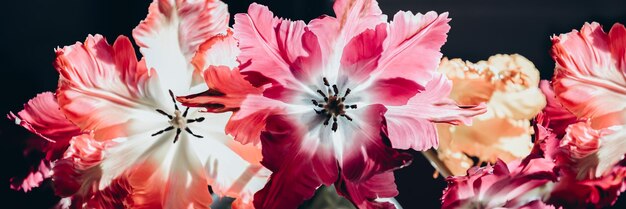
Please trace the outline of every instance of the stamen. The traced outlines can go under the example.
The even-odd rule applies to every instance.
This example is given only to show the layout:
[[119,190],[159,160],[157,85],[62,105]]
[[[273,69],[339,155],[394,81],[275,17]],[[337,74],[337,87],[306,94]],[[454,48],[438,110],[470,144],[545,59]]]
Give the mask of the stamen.
[[[354,120],[349,116],[345,114],[345,109],[356,109],[358,105],[347,105],[343,103],[352,90],[347,87],[345,93],[342,98],[339,95],[340,88],[335,84],[331,86],[326,77],[323,77],[323,81],[327,92],[324,92],[324,89],[318,89],[317,92],[319,94],[324,98],[325,103],[319,102],[315,99],[311,100],[312,104],[316,106],[316,108],[313,108],[316,114],[321,115],[325,118],[323,125],[328,126],[332,117],[333,121],[331,128],[332,131],[336,132],[338,128],[338,117],[341,116],[345,118],[350,121]],[[322,109],[316,109],[317,107]]]
[[175,110],[179,110],[179,108],[178,108],[176,100],[174,95],[172,91],[171,90],[167,90],[169,91],[169,94],[174,104],[175,108]]
[[187,119],[187,123],[190,124],[188,123],[200,122],[204,121],[205,118],[203,117],[198,117],[200,118],[191,119]]
[[180,132],[181,134],[181,130],[179,127],[176,131],[176,133],[173,143],[176,143],[179,138]]
[[183,114],[183,117],[186,117],[189,109],[189,107],[186,107],[186,108]]
[[150,136],[156,136],[163,133],[171,130],[175,128],[172,126],[170,126],[153,134]]
[[190,129],[189,127],[186,127],[185,130],[187,132],[193,136],[199,138],[203,138],[203,136],[194,134]]
[[156,109],[156,111],[163,115],[167,116],[169,119],[173,119],[173,116],[172,116],[168,114],[164,111],[159,109]]
[[324,92],[320,90],[317,90],[317,94],[318,93],[324,97],[325,99],[326,101],[327,99],[326,93],[325,95]]

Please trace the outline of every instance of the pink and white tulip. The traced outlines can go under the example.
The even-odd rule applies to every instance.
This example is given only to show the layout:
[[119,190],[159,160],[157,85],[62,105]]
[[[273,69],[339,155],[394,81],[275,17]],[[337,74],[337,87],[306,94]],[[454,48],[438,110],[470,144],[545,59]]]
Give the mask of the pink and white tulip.
[[[175,99],[175,95],[187,95],[205,90],[207,86],[197,81],[202,81],[202,72],[195,71],[192,60],[201,44],[218,35],[227,33],[229,17],[225,3],[214,0],[192,1],[178,1],[158,0],[151,4],[148,16],[132,33],[145,59],[138,61],[129,38],[121,36],[111,46],[101,35],[89,36],[85,42],[57,49],[56,67],[60,74],[58,97],[60,107],[65,116],[82,130],[89,132],[95,141],[83,142],[94,146],[79,146],[75,149],[104,146],[96,157],[89,157],[70,151],[66,155],[73,156],[74,172],[80,174],[78,192],[83,188],[94,188],[90,195],[104,193],[123,202],[124,207],[177,208],[208,208],[212,200],[207,185],[218,195],[240,198],[243,203],[250,203],[255,192],[262,188],[271,173],[260,164],[260,148],[252,145],[241,145],[223,132],[230,113],[220,114],[201,112],[199,108],[184,108]],[[79,163],[86,160],[93,163],[86,165]],[[115,189],[123,186],[131,189]],[[65,170],[66,175],[73,173]]]
[[[263,165],[274,172],[268,184],[255,195],[255,208],[295,208],[306,199],[310,198],[318,186],[334,184],[338,192],[360,208],[394,208],[392,204],[382,199],[397,195],[392,170],[407,165],[412,157],[395,149],[425,150],[439,145],[434,122],[457,124],[470,122],[471,117],[484,112],[483,106],[460,108],[447,97],[451,89],[450,81],[435,71],[442,54],[438,52],[446,39],[449,28],[447,14],[398,12],[389,24],[374,0],[338,0],[333,6],[337,17],[323,16],[308,23],[277,18],[267,7],[256,4],[250,6],[247,14],[235,15],[234,37],[239,43],[240,53],[237,60],[242,64],[235,69],[215,67],[204,76],[211,90],[179,99],[186,104],[204,107],[211,111],[235,111],[229,124],[236,140],[246,143],[261,143],[263,148]],[[244,125],[249,129],[241,131]]]

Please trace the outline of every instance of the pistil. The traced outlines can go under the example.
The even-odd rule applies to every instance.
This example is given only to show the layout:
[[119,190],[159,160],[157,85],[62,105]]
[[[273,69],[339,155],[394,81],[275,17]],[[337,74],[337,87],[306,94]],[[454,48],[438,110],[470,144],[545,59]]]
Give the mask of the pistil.
[[171,96],[175,108],[174,115],[171,115],[160,109],[156,109],[157,112],[167,117],[168,117],[170,126],[167,127],[151,135],[152,136],[156,136],[172,130],[176,129],[176,134],[173,143],[176,143],[178,140],[181,132],[184,130],[191,135],[198,138],[203,138],[203,136],[195,134],[190,129],[187,125],[192,123],[204,121],[205,117],[201,117],[193,119],[186,119],[189,110],[188,106],[182,114],[180,110],[177,105],[173,92],[169,89],[170,98]]
[[323,123],[326,126],[330,124],[331,118],[333,121],[331,128],[332,131],[336,132],[338,128],[338,117],[340,116],[345,118],[349,121],[354,120],[346,114],[346,109],[357,109],[357,104],[348,105],[344,104],[346,97],[350,94],[351,90],[347,88],[343,96],[339,95],[339,87],[335,84],[332,85],[332,87],[325,76],[323,79],[324,85],[328,88],[326,93],[318,88],[317,93],[323,97],[324,101],[325,102],[321,102],[314,99],[312,100],[312,104],[321,109],[313,109],[318,115],[322,115],[326,118]]

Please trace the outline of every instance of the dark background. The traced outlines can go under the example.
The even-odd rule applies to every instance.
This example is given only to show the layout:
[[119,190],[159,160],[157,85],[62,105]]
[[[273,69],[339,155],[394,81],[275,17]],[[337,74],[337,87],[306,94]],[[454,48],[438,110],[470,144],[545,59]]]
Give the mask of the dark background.
[[[399,10],[409,10],[422,13],[432,10],[439,12],[449,11],[452,19],[448,41],[443,48],[444,56],[469,60],[474,62],[498,53],[519,53],[534,62],[545,80],[551,77],[554,64],[548,53],[551,43],[549,37],[554,34],[564,33],[581,27],[585,21],[596,21],[602,23],[607,31],[614,22],[626,23],[626,0],[569,1],[565,0],[523,1],[479,0],[379,0],[380,6],[390,19]],[[23,104],[39,92],[54,91],[58,77],[51,64],[54,58],[53,48],[83,41],[88,34],[102,34],[112,42],[118,35],[130,36],[131,30],[146,16],[149,0],[32,0],[28,1],[4,1],[0,14],[0,54],[1,91],[0,115],[21,110]],[[53,197],[50,186],[46,184],[26,194],[9,189],[9,177],[26,172],[28,159],[23,158],[24,139],[29,133],[6,119],[0,119],[0,135],[3,159],[0,182],[2,208],[48,208],[59,200]],[[397,172],[397,182],[400,194],[397,198],[405,208],[438,208],[440,196],[445,185],[442,179],[432,179],[433,169],[419,153],[415,153],[416,158],[411,166]],[[332,14],[331,0],[260,0],[256,2],[269,6],[277,16],[308,21],[322,14]],[[245,12],[251,1],[227,0],[231,14]],[[626,208],[626,198],[622,197],[614,208]]]

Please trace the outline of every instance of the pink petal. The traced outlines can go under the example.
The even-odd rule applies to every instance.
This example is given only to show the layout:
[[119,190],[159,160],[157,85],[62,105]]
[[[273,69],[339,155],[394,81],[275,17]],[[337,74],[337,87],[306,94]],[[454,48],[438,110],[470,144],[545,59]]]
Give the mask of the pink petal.
[[378,201],[379,198],[388,198],[395,197],[398,193],[395,182],[394,183],[395,178],[392,171],[377,174],[365,181],[361,182],[353,182],[341,177],[335,185],[338,193],[346,198],[359,208],[395,209],[396,208],[391,202]]
[[597,130],[591,127],[591,124],[587,122],[579,122],[569,126],[566,134],[560,143],[560,147],[567,154],[567,158],[575,163],[573,166],[577,173],[577,179],[592,179],[600,177],[617,163],[623,159],[626,152],[626,143],[623,139],[626,133],[623,126]]
[[[154,108],[153,104],[160,104],[156,100],[167,98],[160,89],[156,72],[147,70],[144,62],[137,62],[135,52],[128,38],[120,36],[111,47],[101,35],[87,37],[84,45],[80,43],[57,50],[55,65],[60,74],[59,87],[57,94],[59,105],[66,116],[70,120],[83,130],[93,130],[97,140],[105,140],[126,135],[133,132],[132,124],[143,124],[134,122],[151,119],[150,117],[140,116],[137,111],[159,117]],[[157,107],[165,110],[172,107]]]
[[389,26],[389,36],[384,44],[384,51],[378,65],[381,72],[379,79],[400,77],[414,81],[421,85],[425,84],[432,78],[433,74],[436,70],[442,55],[440,52],[441,46],[445,43],[450,26],[447,24],[450,20],[445,13],[438,15],[434,12],[429,12],[423,15],[418,13],[414,15],[410,12],[398,12]]
[[235,15],[234,36],[239,42],[239,46],[241,53],[237,59],[242,63],[250,62],[250,66],[242,69],[242,72],[257,72],[282,84],[286,84],[294,79],[294,75],[291,73],[290,68],[299,56],[308,55],[301,40],[305,31],[305,23],[301,21],[294,22],[277,18],[273,14],[267,7],[254,3],[250,5],[247,14],[239,14]]
[[622,161],[621,165],[615,167],[607,174],[597,179],[589,179],[580,181],[576,179],[576,173],[566,169],[562,169],[560,173],[561,175],[559,181],[555,186],[550,195],[550,197],[546,202],[559,207],[568,208],[604,208],[615,204],[620,194],[626,190],[626,181],[623,180],[626,175],[626,168],[624,163]]
[[385,115],[390,140],[393,148],[400,149],[407,149],[424,150],[438,146],[438,140],[436,136],[436,131],[433,122],[440,123],[460,124],[461,122],[466,124],[471,122],[471,117],[481,114],[485,112],[484,105],[465,108],[460,108],[452,101],[446,98],[449,94],[451,89],[451,84],[444,76],[439,74],[425,86],[425,90],[417,94],[409,100],[407,105],[401,106],[389,106],[388,111]]
[[334,3],[333,8],[337,18],[334,20],[335,24],[329,26],[333,28],[337,26],[339,30],[324,34],[315,32],[318,35],[322,37],[321,40],[335,40],[339,43],[343,42],[346,43],[353,38],[367,29],[372,29],[376,26],[386,21],[386,17],[380,9],[376,0],[339,0]]
[[368,29],[351,39],[343,49],[343,53],[341,59],[341,73],[350,78],[349,82],[360,83],[369,78],[371,73],[375,70],[378,65],[378,61],[383,50],[383,42],[387,36],[386,24],[380,24],[374,29]]
[[[611,47],[615,41],[616,47],[623,43],[624,38],[620,35],[623,28],[618,26],[614,27],[616,31],[613,36],[609,37],[598,23],[584,24],[580,32],[575,31],[552,38],[553,44],[552,55],[556,62],[555,76],[553,80],[554,90],[559,101],[578,118],[592,118],[621,111],[626,107],[626,86],[626,78],[624,65],[618,66],[614,57],[622,55],[612,53]],[[618,54],[620,50],[613,50]],[[608,106],[605,104],[613,104]]]
[[217,34],[225,33],[228,27],[229,17],[226,4],[218,0],[184,1],[156,0],[150,5],[148,16],[133,31],[133,36],[146,60],[148,68],[154,68],[162,76],[169,79],[161,82],[163,86],[173,90],[177,94],[186,92],[190,86],[194,75],[198,81],[201,74],[194,74],[194,69],[190,62],[201,44]]
[[10,179],[11,183],[10,187],[14,190],[21,190],[27,192],[39,186],[44,180],[52,176],[51,167],[48,161],[41,160],[36,168],[32,170],[24,177],[19,178],[15,177]]
[[412,161],[411,155],[406,153],[401,153],[385,144],[383,140],[388,140],[383,137],[383,116],[386,110],[383,105],[369,105],[371,106],[361,107],[355,111],[350,112],[354,119],[349,125],[340,127],[340,132],[345,136],[340,138],[335,138],[335,140],[343,140],[344,146],[342,152],[342,159],[339,159],[342,170],[342,176],[347,181],[358,182],[367,180],[376,174],[405,166]]
[[248,94],[258,95],[262,93],[263,89],[252,86],[240,72],[237,68],[231,70],[228,66],[210,66],[204,70],[204,77],[209,90],[201,93],[177,98],[177,99],[186,106],[195,107],[204,107],[210,112],[217,112],[234,111],[239,109],[243,101]]
[[44,179],[48,178],[52,175],[50,163],[62,157],[69,144],[70,139],[74,136],[81,134],[81,130],[68,120],[65,117],[59,108],[54,94],[49,92],[44,92],[31,99],[17,115],[9,113],[8,118],[36,135],[27,139],[25,155],[31,155],[31,153],[36,153],[38,157],[43,153],[43,159],[36,160],[27,173],[23,176],[18,176],[11,178],[11,188],[17,190],[22,190],[26,192],[39,185]]
[[469,169],[466,176],[449,177],[447,180],[448,186],[444,192],[442,199],[442,208],[452,208],[475,207],[490,209],[496,209],[509,208],[513,209],[522,208],[551,208],[544,204],[538,204],[534,202],[540,202],[549,196],[549,191],[556,177],[552,170],[554,167],[554,163],[548,160],[540,158],[528,158],[524,160],[511,163],[507,166],[503,161],[498,161],[493,167],[489,165],[481,168],[476,167]]
[[[323,74],[331,80],[335,80],[335,76],[337,76],[337,65],[339,65],[343,56],[341,53],[345,50],[347,45],[357,36],[359,36],[368,29],[374,29],[381,24],[386,22],[386,15],[383,15],[376,0],[340,0],[335,2],[333,8],[337,17],[323,16],[319,18],[312,20],[307,27],[314,33],[318,40],[321,60],[323,64]],[[373,44],[378,46],[379,43]]]
[[540,81],[540,86],[542,93],[546,96],[547,104],[543,111],[543,115],[546,120],[547,127],[551,128],[554,133],[561,138],[565,134],[565,130],[567,126],[577,121],[576,116],[563,107],[557,99],[550,83],[545,80]]
[[121,178],[117,179],[106,188],[97,189],[97,186],[100,180],[102,171],[98,166],[104,156],[102,151],[116,143],[110,141],[104,142],[99,142],[92,139],[92,136],[85,134],[73,138],[68,149],[63,158],[55,163],[53,179],[56,194],[63,197],[69,197],[71,200],[71,205],[75,207],[81,207],[85,205],[95,208],[102,208],[123,207],[124,198],[129,194],[130,189],[125,179]]
[[237,41],[233,38],[233,33],[230,29],[226,35],[219,34],[212,37],[205,42],[200,45],[198,50],[191,61],[197,74],[203,75],[205,70],[211,66],[225,66],[232,69],[240,66],[236,59],[240,52]]
[[608,34],[611,54],[613,55],[613,59],[616,60],[616,64],[618,69],[626,69],[626,29],[623,24],[617,23],[612,26],[612,27]]
[[79,128],[66,119],[64,115],[60,110],[54,94],[50,92],[45,92],[40,94],[39,94],[24,105],[24,110],[20,111],[17,115],[9,114],[9,118],[33,133],[49,141],[63,144],[67,144],[70,138],[81,133],[80,132]]
[[402,105],[406,105],[409,100],[425,88],[411,80],[400,77],[385,79],[379,79],[366,90],[372,96],[371,100],[375,102],[380,104],[398,106]]
[[274,172],[269,181],[263,189],[256,193],[254,200],[254,204],[256,208],[296,208],[305,200],[313,196],[316,189],[323,184],[329,185],[337,179],[338,171],[338,166],[335,159],[331,157],[323,158],[304,152],[294,152],[293,150],[301,150],[299,137],[302,136],[300,128],[296,125],[291,123],[289,119],[282,116],[272,116],[267,119],[268,126],[262,136],[263,150],[263,165]]
[[361,20],[370,16],[381,16],[382,12],[380,9],[376,0],[336,0],[333,6],[333,9],[339,21],[345,24],[353,24],[355,20]]

